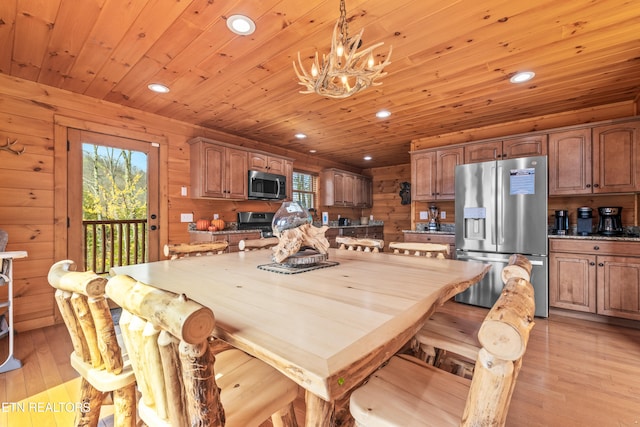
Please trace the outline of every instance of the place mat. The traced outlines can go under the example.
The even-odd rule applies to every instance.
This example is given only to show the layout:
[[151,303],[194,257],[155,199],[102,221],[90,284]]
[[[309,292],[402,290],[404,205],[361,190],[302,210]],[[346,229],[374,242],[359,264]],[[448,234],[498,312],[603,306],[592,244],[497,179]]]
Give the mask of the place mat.
[[282,274],[296,274],[310,271],[334,266],[339,265],[339,263],[334,261],[323,261],[313,265],[296,266],[292,266],[276,263],[266,264],[262,265],[258,265],[257,268],[263,270],[277,273]]

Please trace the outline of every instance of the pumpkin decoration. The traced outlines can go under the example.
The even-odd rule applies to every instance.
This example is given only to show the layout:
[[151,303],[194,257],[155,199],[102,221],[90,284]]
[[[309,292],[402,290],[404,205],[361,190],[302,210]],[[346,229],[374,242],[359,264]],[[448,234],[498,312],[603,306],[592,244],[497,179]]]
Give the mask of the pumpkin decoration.
[[224,220],[220,219],[214,219],[210,221],[210,225],[218,230],[224,230],[225,226],[225,224]]
[[198,219],[196,223],[196,229],[200,231],[207,231],[210,224],[208,219]]

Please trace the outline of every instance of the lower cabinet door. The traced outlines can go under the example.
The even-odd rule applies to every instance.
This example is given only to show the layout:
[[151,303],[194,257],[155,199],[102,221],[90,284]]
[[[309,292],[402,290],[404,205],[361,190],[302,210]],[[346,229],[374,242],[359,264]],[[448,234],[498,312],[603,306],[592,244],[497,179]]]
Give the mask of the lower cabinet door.
[[597,310],[598,314],[613,316],[637,320],[640,320],[640,258],[633,257],[597,256],[598,270],[598,299]]
[[586,255],[559,253],[551,253],[549,259],[549,305],[555,307],[593,313],[596,313],[596,255]]

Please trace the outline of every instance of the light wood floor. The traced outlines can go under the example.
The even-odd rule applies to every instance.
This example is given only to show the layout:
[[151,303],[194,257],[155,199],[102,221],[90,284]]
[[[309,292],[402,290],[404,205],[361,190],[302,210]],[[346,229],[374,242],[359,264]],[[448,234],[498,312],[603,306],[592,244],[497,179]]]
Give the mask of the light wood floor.
[[[640,426],[640,330],[560,316],[553,315],[548,319],[536,319],[509,412],[507,423],[509,427],[532,426],[581,426]],[[39,330],[17,333],[15,341],[16,355],[23,363],[23,368],[0,375],[0,426],[72,426],[73,415],[64,407],[77,401],[79,385],[75,371],[69,366],[70,341],[64,326],[54,326]],[[453,309],[480,320],[487,310],[454,303]],[[296,413],[302,427],[304,414],[304,402],[301,397],[296,403]],[[107,406],[102,425],[111,426],[110,410]],[[6,344],[6,339],[1,339],[0,352]]]

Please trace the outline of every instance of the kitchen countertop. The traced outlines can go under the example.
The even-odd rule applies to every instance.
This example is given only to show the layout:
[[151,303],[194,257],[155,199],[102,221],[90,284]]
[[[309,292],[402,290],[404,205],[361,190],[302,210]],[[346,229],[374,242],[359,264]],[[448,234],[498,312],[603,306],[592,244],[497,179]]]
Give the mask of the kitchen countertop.
[[420,234],[426,234],[447,235],[455,235],[455,232],[447,231],[438,231],[418,230],[402,230],[403,233]]
[[634,235],[612,236],[608,236],[596,235],[598,234],[583,236],[585,235],[574,235],[576,234],[563,235],[549,234],[547,237],[555,239],[574,239],[578,240],[611,241],[623,241],[640,242],[640,236]]

